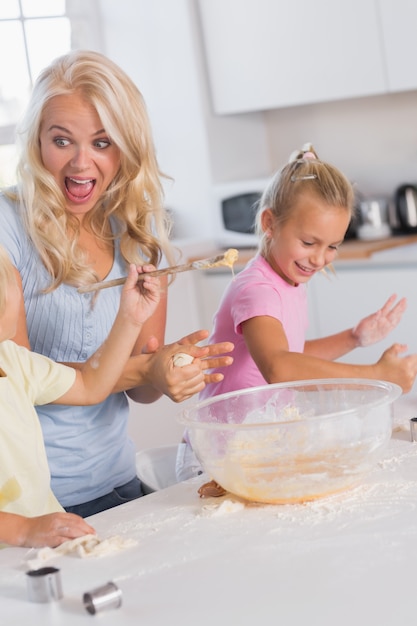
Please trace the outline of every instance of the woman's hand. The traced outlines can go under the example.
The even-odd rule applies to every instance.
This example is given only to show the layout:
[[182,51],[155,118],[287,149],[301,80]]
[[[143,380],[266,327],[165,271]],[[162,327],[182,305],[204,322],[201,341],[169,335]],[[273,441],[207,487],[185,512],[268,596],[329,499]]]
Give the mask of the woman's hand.
[[[234,344],[230,342],[223,342],[215,344],[209,344],[205,346],[194,345],[206,339],[209,334],[207,330],[200,330],[192,333],[181,339],[176,343],[180,346],[189,346],[180,352],[187,352],[193,356],[201,359],[201,369],[205,372],[205,383],[219,382],[224,379],[224,374],[218,373],[212,374],[206,371],[213,368],[226,367],[233,363],[233,358],[226,353],[232,352],[234,348]],[[198,355],[196,352],[198,349]]]
[[400,322],[407,305],[407,300],[403,298],[393,306],[397,297],[394,293],[387,301],[382,308],[360,321],[352,331],[352,334],[356,342],[356,347],[363,347],[371,345],[385,338]]
[[[213,374],[206,371],[216,367],[226,367],[233,362],[233,358],[227,354],[235,348],[231,342],[225,342],[203,346],[197,346],[196,344],[206,339],[209,333],[203,329],[190,334],[171,344],[165,345],[160,348],[157,340],[154,336],[149,339],[143,351],[148,357],[146,372],[146,387],[142,385],[131,390],[127,395],[137,402],[152,402],[161,395],[165,395],[175,402],[181,402],[200,392],[209,383],[216,383],[223,379],[224,375],[220,373]],[[179,353],[186,353],[193,357],[193,362],[183,367],[176,367],[175,362],[175,356]]]

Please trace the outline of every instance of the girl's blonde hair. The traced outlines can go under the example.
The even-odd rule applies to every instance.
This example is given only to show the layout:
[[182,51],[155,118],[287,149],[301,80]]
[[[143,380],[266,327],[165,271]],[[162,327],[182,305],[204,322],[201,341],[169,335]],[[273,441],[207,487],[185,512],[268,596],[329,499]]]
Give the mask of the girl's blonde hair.
[[295,203],[300,194],[310,194],[316,197],[326,205],[339,207],[346,210],[353,218],[355,198],[353,187],[349,180],[337,168],[320,160],[311,144],[305,144],[302,149],[292,153],[288,162],[271,180],[260,198],[256,218],[256,231],[259,237],[259,248],[261,253],[265,254],[267,250],[268,240],[262,228],[261,221],[261,215],[267,208],[271,209],[277,223],[284,223],[290,216]]
[[8,288],[16,279],[14,267],[6,250],[1,244],[0,247],[0,317],[5,312],[6,306]]
[[75,286],[96,281],[97,277],[77,246],[78,221],[67,212],[65,198],[50,172],[43,165],[40,148],[40,133],[45,106],[53,98],[60,95],[79,94],[94,107],[111,141],[119,148],[121,156],[120,169],[104,195],[86,217],[87,226],[102,242],[114,239],[109,233],[109,217],[115,218],[118,225],[121,253],[126,262],[159,264],[164,253],[170,263],[174,254],[169,241],[170,222],[163,205],[164,196],[161,181],[162,174],[157,162],[147,110],[141,93],[126,73],[107,57],[92,51],[76,50],[54,60],[39,76],[35,84],[27,110],[18,130],[21,152],[17,170],[18,187],[8,194],[19,203],[26,229],[52,278],[50,290],[64,282]]

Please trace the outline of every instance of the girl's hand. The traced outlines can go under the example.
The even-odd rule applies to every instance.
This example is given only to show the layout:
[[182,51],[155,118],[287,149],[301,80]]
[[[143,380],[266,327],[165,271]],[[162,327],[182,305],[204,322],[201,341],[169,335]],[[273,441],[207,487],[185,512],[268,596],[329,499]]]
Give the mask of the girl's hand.
[[394,293],[387,301],[381,309],[365,318],[360,321],[352,331],[353,336],[356,342],[357,347],[364,347],[375,343],[383,339],[398,325],[407,306],[407,300],[403,298],[393,306],[397,297]]
[[409,392],[412,388],[417,375],[417,355],[414,354],[401,357],[400,355],[407,350],[407,346],[402,344],[395,344],[383,352],[376,366],[378,372],[377,377],[381,380],[386,380],[400,385],[404,393]]

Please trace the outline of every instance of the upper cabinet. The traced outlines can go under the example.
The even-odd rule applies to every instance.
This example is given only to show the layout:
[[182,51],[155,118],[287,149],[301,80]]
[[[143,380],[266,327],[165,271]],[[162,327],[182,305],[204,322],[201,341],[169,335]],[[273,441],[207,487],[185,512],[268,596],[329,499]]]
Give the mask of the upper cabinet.
[[384,59],[386,66],[388,92],[394,92],[408,90],[413,90],[417,88],[417,38],[416,34],[417,12],[417,0],[378,0],[384,47]]
[[416,37],[413,31],[417,18],[417,3],[413,0],[310,0],[287,2],[283,0],[199,0],[200,18],[214,111],[219,114],[238,113],[373,95],[417,87],[417,72],[414,68],[417,51]]

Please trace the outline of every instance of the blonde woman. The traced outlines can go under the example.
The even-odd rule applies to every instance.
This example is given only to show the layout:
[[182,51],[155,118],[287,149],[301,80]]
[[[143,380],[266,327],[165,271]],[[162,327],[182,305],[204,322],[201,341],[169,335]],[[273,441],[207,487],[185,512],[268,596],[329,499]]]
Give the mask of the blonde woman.
[[[120,288],[103,289],[98,296],[78,293],[78,287],[100,280],[125,276],[130,263],[159,265],[173,260],[169,239],[169,227],[163,207],[162,176],[157,163],[146,107],[139,91],[127,75],[109,59],[97,53],[86,51],[74,51],[56,60],[39,75],[19,131],[21,148],[17,187],[0,196],[0,239],[13,261],[23,296],[15,341],[57,361],[77,366],[85,361],[107,337],[115,317],[120,297]],[[231,364],[232,358],[224,355],[234,348],[229,342],[206,347],[194,345],[208,336],[206,331],[198,331],[170,346],[163,346],[167,303],[164,283],[160,303],[142,329],[123,374],[111,395],[98,405],[90,407],[47,406],[38,409],[51,471],[53,491],[66,510],[87,516],[143,495],[140,482],[136,476],[134,446],[127,434],[128,406],[127,394],[134,402],[151,403],[164,394],[179,402],[201,391],[208,382],[218,382],[224,377],[219,374],[204,374],[206,369]],[[178,351],[190,353],[196,360],[184,368],[174,367],[173,358]]]

